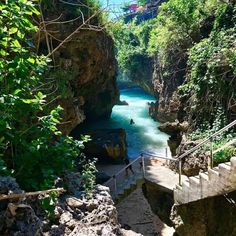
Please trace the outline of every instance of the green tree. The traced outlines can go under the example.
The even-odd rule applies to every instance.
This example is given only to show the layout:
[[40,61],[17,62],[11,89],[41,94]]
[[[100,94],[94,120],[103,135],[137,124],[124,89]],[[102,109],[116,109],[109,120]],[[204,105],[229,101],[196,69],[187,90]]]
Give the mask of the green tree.
[[12,174],[24,189],[29,190],[43,189],[52,187],[57,176],[62,174],[67,171],[73,169],[74,162],[79,153],[79,149],[83,147],[83,142],[74,140],[69,136],[64,137],[57,128],[60,121],[60,113],[62,108],[58,106],[53,109],[48,108],[49,101],[47,97],[40,89],[45,82],[43,77],[48,64],[50,60],[43,56],[39,56],[34,53],[34,47],[29,35],[33,35],[37,31],[37,27],[32,24],[31,19],[32,15],[38,15],[39,13],[35,7],[34,1],[22,0],[0,1],[0,118],[0,174]]

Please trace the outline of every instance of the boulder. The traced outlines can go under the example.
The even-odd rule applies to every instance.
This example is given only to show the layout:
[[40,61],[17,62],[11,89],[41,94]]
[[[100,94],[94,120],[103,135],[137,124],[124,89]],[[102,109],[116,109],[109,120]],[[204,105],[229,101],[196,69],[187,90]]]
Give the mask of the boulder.
[[[5,176],[7,177],[0,177],[0,194],[4,194],[7,195],[13,193],[21,193],[23,192],[20,188],[18,184],[15,179],[9,176]],[[1,201],[0,202],[0,211],[6,209],[7,206],[9,202],[9,200],[3,200]]]
[[168,141],[168,145],[169,145],[172,156],[176,156],[177,152],[176,152],[182,140],[182,134],[186,132],[188,130],[189,126],[188,122],[185,121],[181,123],[180,122],[176,120],[175,122],[167,122],[163,124],[162,124],[158,127],[160,131],[164,132],[170,135],[170,137]]
[[182,132],[186,132],[188,130],[189,126],[188,122],[185,121],[181,123],[177,121],[173,122],[167,122],[159,126],[159,130],[166,133],[170,135],[172,135]]
[[128,102],[127,103],[124,99],[123,101],[118,101],[117,105],[129,105]]
[[[63,235],[74,236],[72,235],[82,236],[87,235],[94,236],[98,235],[109,236],[123,235],[117,217],[117,212],[113,202],[109,193],[109,188],[101,185],[97,185],[94,190],[91,198],[89,199],[84,198],[80,199],[73,196],[68,195],[63,197],[59,203],[59,207],[63,210],[57,211],[58,219],[57,225],[52,225],[51,227],[47,232],[43,232],[43,235]],[[59,233],[63,230],[62,234]]]
[[176,231],[176,235],[185,236],[190,236],[193,234],[196,236],[210,235],[221,236],[231,236],[236,235],[236,209],[235,205],[236,197],[236,191],[233,192],[226,195],[228,196],[217,196],[193,202],[186,204],[178,205],[174,205],[172,209],[171,215],[171,219],[173,223],[174,227]]
[[[201,149],[197,152],[193,152],[195,153],[190,154],[182,159],[182,174],[183,174],[189,177],[192,176],[198,175],[200,171],[207,171],[208,163],[208,159],[210,155],[210,151],[201,150]],[[192,148],[201,142],[203,140],[199,140],[197,141],[182,141],[178,149],[178,155],[180,155],[184,153]],[[178,162],[170,162],[169,168],[173,170],[178,173],[179,171]]]
[[93,157],[98,158],[98,161],[104,163],[122,163],[125,158],[127,154],[126,141],[126,135],[125,130],[120,128],[121,129],[105,129],[97,130],[87,133],[91,136],[91,141],[85,143],[85,148],[84,153],[85,151],[86,156],[93,158]]

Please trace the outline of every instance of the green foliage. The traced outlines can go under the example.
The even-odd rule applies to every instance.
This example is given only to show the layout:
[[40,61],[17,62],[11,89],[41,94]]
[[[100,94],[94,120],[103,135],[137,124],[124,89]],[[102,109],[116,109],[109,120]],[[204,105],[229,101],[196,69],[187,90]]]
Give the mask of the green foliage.
[[52,219],[50,220],[54,220],[55,216],[55,210],[54,212],[55,206],[58,202],[57,196],[58,197],[56,192],[52,192],[47,196],[42,198],[41,201],[41,205],[46,214],[47,218]]
[[214,0],[171,0],[161,5],[155,26],[151,33],[150,41],[148,50],[150,54],[159,54],[159,59],[164,63],[168,59],[169,53],[182,50],[184,51],[193,45],[197,41],[199,41],[200,29],[204,20],[211,15],[214,14],[217,4],[221,4]]
[[96,165],[95,167],[96,159],[92,160],[86,159],[86,157],[82,155],[81,154],[80,160],[80,164],[82,167],[81,175],[82,181],[82,187],[85,192],[85,194],[87,198],[91,198],[92,196],[93,191],[96,181],[95,173],[97,172]]
[[211,125],[207,120],[199,125],[198,128],[191,132],[188,136],[189,139],[192,140],[198,140],[206,138],[212,135],[218,131],[222,128],[227,125],[227,121],[225,116],[224,111],[222,108],[218,108],[215,118]]
[[39,14],[32,1],[22,0],[15,0],[4,3],[0,2],[0,114],[1,118],[0,123],[0,170],[1,174],[7,174],[11,173],[25,190],[32,190],[45,189],[54,186],[54,181],[57,176],[73,168],[75,160],[79,153],[79,149],[83,147],[83,142],[74,140],[69,136],[64,137],[58,129],[57,126],[60,122],[61,107],[49,108],[50,100],[40,89],[45,82],[42,78],[49,60],[43,56],[38,56],[33,52],[34,48],[32,42],[26,37],[38,29],[31,22],[31,14]]
[[[235,46],[236,36],[236,19],[233,13],[234,9],[232,6],[226,5],[220,7],[217,12],[213,30],[208,38],[204,39],[189,50],[189,59],[188,63],[190,70],[187,83],[181,87],[179,91],[181,95],[188,94],[192,97],[190,99],[191,107],[190,112],[195,119],[205,119],[210,121],[216,117],[218,107],[223,108],[224,116],[227,116],[229,112],[228,108],[230,101],[236,99],[235,86],[236,88],[236,82],[235,78],[236,74],[235,67],[236,69],[236,50]],[[230,20],[228,15],[231,15]]]
[[138,4],[141,6],[147,5],[146,4],[150,1],[147,0],[138,0]]
[[[221,134],[220,134],[212,140],[213,142],[213,151],[218,151],[213,155],[214,165],[218,165],[220,163],[229,161],[231,157],[233,157],[236,153],[236,145],[235,147],[236,140],[236,136],[234,132],[234,130],[227,130],[227,131]],[[226,125],[226,117],[223,111],[223,109],[218,108],[217,115],[216,113],[216,118],[211,126],[208,121],[206,121],[195,130],[188,135],[188,139],[191,140],[202,140],[212,135],[218,131]],[[198,149],[198,153],[203,151],[205,153],[210,150],[210,145],[209,143],[205,145],[204,145],[200,151]],[[232,144],[228,145],[226,145],[230,142],[232,142]]]
[[[148,52],[152,55],[156,55],[161,65],[164,79],[176,80],[173,75],[177,77],[178,81],[185,81],[184,85],[178,88],[178,94],[185,102],[185,109],[188,114],[189,118],[197,124],[204,123],[205,120],[212,125],[216,119],[218,107],[222,109],[224,116],[229,117],[230,114],[229,107],[232,101],[236,99],[235,87],[236,87],[235,73],[236,63],[236,49],[235,51],[236,30],[235,3],[227,3],[222,1],[212,0],[170,0],[161,6],[153,29],[151,32],[148,47]],[[179,69],[187,71],[182,73],[177,72]]]
[[221,163],[227,162],[230,161],[230,158],[236,155],[236,147],[230,146],[231,147],[227,147],[222,150],[221,150],[215,154],[214,155],[214,164],[215,166]]
[[111,33],[115,42],[117,58],[119,65],[123,72],[129,74],[139,69],[140,64],[140,60],[143,60],[143,58],[148,57],[147,52],[146,52],[148,44],[150,31],[151,31],[153,25],[152,21],[154,20],[145,21],[138,25],[136,24],[135,20],[127,24],[121,21],[116,22],[111,28]]

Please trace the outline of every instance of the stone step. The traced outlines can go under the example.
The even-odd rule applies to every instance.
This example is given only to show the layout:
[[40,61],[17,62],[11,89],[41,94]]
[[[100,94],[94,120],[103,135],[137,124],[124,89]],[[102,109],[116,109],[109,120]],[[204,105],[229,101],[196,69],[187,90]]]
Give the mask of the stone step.
[[222,163],[218,165],[219,169],[220,178],[228,179],[230,174],[231,166],[226,165],[225,163]]
[[190,184],[188,180],[184,180],[186,181],[183,181],[182,186],[182,197],[188,201],[189,199],[189,194]]
[[201,195],[200,181],[199,176],[191,176],[193,177],[189,177],[190,186],[189,195],[189,201],[195,201],[199,199],[200,199]]
[[201,197],[202,198],[206,197],[208,195],[209,191],[209,179],[208,172],[202,172],[204,173],[199,173],[200,181]]
[[210,197],[224,194],[236,190],[236,157],[232,157],[230,162],[222,163],[212,169],[209,169],[208,172],[199,173],[199,175],[195,176],[189,177],[188,181],[183,181],[182,188],[177,185],[173,195],[175,199],[177,204],[183,204],[194,201]]
[[230,160],[231,166],[231,168],[235,169],[236,167],[236,157],[232,157]]
[[193,177],[189,177],[190,186],[197,186],[195,185],[199,186],[200,182],[199,176],[191,176]]
[[219,169],[219,172],[222,168],[224,170],[225,168],[228,172],[229,171],[231,170],[231,166],[229,162],[225,163],[222,163],[218,165]]
[[200,181],[208,182],[209,180],[208,172],[201,172],[203,173],[199,173]]
[[219,177],[219,172],[214,169],[209,169],[208,172],[209,180],[212,181],[217,181]]
[[180,204],[185,202],[185,199],[183,195],[182,187],[178,185],[177,185],[175,189],[173,190],[174,196],[174,201],[178,203],[180,203]]
[[223,163],[231,167],[231,162],[227,162]]

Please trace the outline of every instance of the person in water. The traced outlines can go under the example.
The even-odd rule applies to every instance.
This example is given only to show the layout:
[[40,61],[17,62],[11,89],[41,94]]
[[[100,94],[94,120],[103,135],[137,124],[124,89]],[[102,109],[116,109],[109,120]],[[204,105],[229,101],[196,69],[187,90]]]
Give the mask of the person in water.
[[125,162],[126,166],[127,166],[125,170],[126,172],[126,176],[128,176],[128,171],[129,169],[131,173],[134,174],[134,172],[132,168],[132,165],[128,165],[130,164],[129,158],[128,160],[128,157],[126,157]]
[[134,120],[131,118],[130,121],[130,125],[135,124]]

